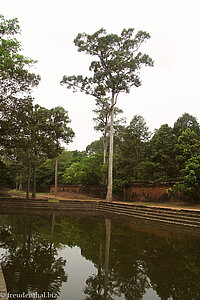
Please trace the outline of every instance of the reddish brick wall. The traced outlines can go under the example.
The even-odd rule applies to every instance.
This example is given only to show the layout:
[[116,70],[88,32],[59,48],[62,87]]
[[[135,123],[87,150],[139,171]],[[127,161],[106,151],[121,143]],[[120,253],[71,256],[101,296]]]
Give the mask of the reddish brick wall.
[[[174,200],[177,201],[184,201],[189,199],[185,196],[179,193],[175,194],[167,193],[166,190],[174,185],[174,182],[158,183],[145,183],[139,182],[137,183],[131,183],[127,185],[124,189],[122,194],[118,194],[114,195],[113,199],[117,201],[122,201],[133,202],[137,201],[158,202]],[[90,196],[99,198],[104,199],[106,198],[106,188],[98,186],[90,186],[73,185],[69,186],[58,186],[58,192],[67,192],[71,193],[84,194]],[[54,193],[54,186],[51,185],[50,192]]]
[[168,201],[174,199],[180,200],[181,196],[179,192],[179,194],[175,194],[167,193],[167,188],[169,188],[173,186],[173,184],[171,183],[134,183],[130,184],[124,188],[124,201],[154,201],[158,202],[163,201]]
[[[60,192],[66,192],[71,193],[84,194],[95,197],[103,199],[105,199],[106,195],[106,189],[105,187],[97,186],[90,186],[74,185],[68,186],[58,186],[57,191]],[[55,189],[55,187],[53,186],[50,187],[50,192],[53,193],[54,193]]]

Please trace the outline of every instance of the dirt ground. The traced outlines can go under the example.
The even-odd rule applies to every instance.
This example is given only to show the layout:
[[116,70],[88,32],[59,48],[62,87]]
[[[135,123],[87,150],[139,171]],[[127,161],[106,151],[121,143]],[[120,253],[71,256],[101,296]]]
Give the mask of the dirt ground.
[[[36,199],[45,199],[58,201],[59,200],[90,200],[101,201],[106,199],[104,199],[96,198],[90,195],[66,192],[58,192],[56,197],[53,193],[39,193],[36,195]],[[200,212],[200,204],[193,204],[181,202],[164,202],[160,203],[152,202],[120,202],[122,203],[132,205],[139,205],[150,206],[167,208],[182,209],[195,210],[199,210]],[[17,198],[21,197],[25,198],[27,194],[23,191],[6,189],[7,190],[0,190],[0,196],[3,197],[8,197]],[[115,202],[117,201],[112,201]]]
[[92,197],[94,196],[85,195],[87,194],[82,194],[66,192],[58,192],[56,197],[53,193],[49,193],[44,197],[55,198],[67,200],[71,199],[76,200],[74,199],[81,200],[103,200],[103,199]]
[[[57,200],[61,199],[66,200],[72,200],[70,199],[76,200],[74,199],[81,200],[102,200],[104,199],[96,198],[90,195],[66,192],[58,192],[56,197],[54,194],[55,193],[37,193],[36,195],[36,199],[53,199]],[[0,196],[5,197],[11,197],[13,198],[24,197],[22,198],[26,197],[26,192],[17,190],[5,189],[4,190],[0,190]],[[30,192],[30,196],[31,198],[31,194]]]

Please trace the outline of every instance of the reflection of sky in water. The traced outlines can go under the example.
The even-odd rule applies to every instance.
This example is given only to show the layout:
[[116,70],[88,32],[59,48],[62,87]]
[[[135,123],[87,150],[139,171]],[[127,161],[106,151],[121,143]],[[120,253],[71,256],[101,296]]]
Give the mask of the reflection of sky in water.
[[[52,216],[0,216],[0,222],[9,228],[9,231],[0,231],[0,241],[5,249],[0,249],[0,263],[4,260],[3,269],[9,291],[35,290],[40,291],[54,290],[60,293],[58,300],[75,300],[98,299],[98,292],[102,297],[106,286],[104,279],[104,272],[106,268],[106,245],[110,245],[110,260],[109,265],[112,270],[109,280],[108,294],[113,300],[138,299],[142,300],[173,299],[199,299],[200,289],[199,281],[200,267],[200,258],[199,254],[200,242],[198,236],[192,236],[190,231],[185,233],[178,232],[174,234],[172,230],[147,224],[136,222],[123,223],[112,220],[112,227],[103,220],[92,217],[75,217],[56,216],[56,222],[52,223]],[[106,233],[111,233],[111,243],[109,243]],[[51,235],[53,227],[54,230],[55,245]],[[98,275],[98,265],[102,267],[102,273]],[[67,244],[77,246],[70,248]]]
[[[86,285],[86,281],[92,274],[97,274],[97,270],[91,261],[85,259],[81,254],[81,249],[78,247],[69,248],[71,247],[66,247],[59,252],[57,258],[63,257],[66,261],[65,271],[68,277],[67,282],[64,282],[61,288],[61,291],[58,300],[81,300],[86,298],[86,294],[83,291]],[[156,292],[151,289],[148,289],[143,297],[143,300],[152,300],[161,299],[157,296]],[[0,248],[0,263],[2,258],[6,254],[8,254],[8,250]],[[126,300],[124,296],[119,297],[115,295],[114,299]]]
[[8,250],[0,248],[0,264],[1,262],[1,261],[4,255],[6,255],[10,252]]
[[145,300],[153,300],[160,299],[160,298],[156,293],[154,290],[150,289],[148,289],[146,294],[144,295],[142,299]]
[[[68,277],[67,283],[63,283],[60,294],[58,298],[60,300],[82,300],[86,298],[86,293],[85,295],[83,291],[86,285],[86,281],[88,277],[94,274],[97,274],[97,270],[91,261],[85,259],[81,254],[81,249],[78,247],[69,248],[71,247],[67,247],[58,253],[58,257],[62,257],[66,260],[66,264],[65,271]],[[153,300],[160,299],[152,289],[148,289],[142,300]],[[116,294],[113,298],[117,300],[125,300],[125,296],[117,297]]]
[[58,257],[62,256],[66,261],[66,264],[65,271],[68,277],[67,282],[62,285],[61,291],[60,295],[58,299],[63,299],[75,300],[84,299],[86,296],[83,291],[85,287],[86,283],[85,282],[88,277],[92,274],[95,274],[97,270],[96,269],[93,264],[93,263],[87,260],[83,257],[81,256],[81,252],[80,248],[76,247],[71,248],[67,247],[66,248],[60,251]]

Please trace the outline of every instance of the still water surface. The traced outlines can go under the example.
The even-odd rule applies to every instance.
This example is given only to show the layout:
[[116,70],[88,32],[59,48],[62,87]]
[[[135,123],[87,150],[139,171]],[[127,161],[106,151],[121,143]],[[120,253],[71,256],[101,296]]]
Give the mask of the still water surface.
[[200,299],[200,237],[192,232],[181,233],[177,227],[168,228],[135,220],[115,219],[93,216],[29,215],[0,215],[0,259],[6,281],[8,292],[12,294],[27,293],[30,299],[35,299],[31,294],[37,292],[39,296],[45,293],[46,300],[58,295],[56,298],[62,300],[75,300],[126,299],[131,300],[178,299],[183,300]]

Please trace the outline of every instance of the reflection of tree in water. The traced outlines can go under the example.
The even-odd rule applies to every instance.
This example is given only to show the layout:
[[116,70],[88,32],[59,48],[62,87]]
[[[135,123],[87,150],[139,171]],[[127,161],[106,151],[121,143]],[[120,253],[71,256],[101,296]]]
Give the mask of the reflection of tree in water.
[[160,298],[164,300],[169,298],[185,300],[191,299],[195,300],[199,300],[200,290],[200,285],[199,281],[200,275],[200,251],[199,253],[200,243],[199,238],[190,238],[189,236],[183,239],[179,238],[180,239],[162,239],[156,243],[152,243],[146,242],[146,249],[148,254],[145,259],[147,267],[147,274],[151,280],[151,284],[154,290],[156,291]]
[[[40,233],[35,230],[37,227],[37,218],[30,217],[26,217],[14,218],[11,226],[5,226],[1,227],[0,236],[0,243],[1,247],[7,250],[2,260],[2,264],[4,272],[6,278],[7,288],[10,293],[20,293],[24,292],[27,293],[38,292],[36,293],[50,292],[59,294],[62,283],[68,281],[64,269],[66,262],[63,258],[56,258],[57,250],[54,246],[51,240],[46,240]],[[46,231],[48,230],[50,236],[51,230],[51,222],[46,227]],[[15,229],[13,229],[12,225],[16,225]],[[24,224],[21,223],[23,219]],[[20,223],[21,228],[18,227]]]
[[[130,259],[128,267],[127,264],[123,265],[125,272],[115,272],[121,264],[116,255],[115,254],[110,260],[110,249],[111,227],[111,219],[105,219],[106,236],[105,239],[105,263],[106,264],[102,265],[102,248],[101,243],[99,249],[99,258],[98,271],[97,275],[90,276],[86,281],[86,286],[83,292],[87,295],[85,299],[90,300],[100,300],[102,299],[107,300],[111,300],[115,299],[115,295],[119,297],[124,294],[126,300],[142,299],[146,289],[150,287],[149,286],[145,272],[144,266],[142,261],[136,261],[130,265],[131,259]],[[112,247],[112,257],[114,252],[116,254],[116,248]],[[126,251],[124,251],[124,256],[128,255]],[[109,269],[110,262],[111,260],[111,266]],[[112,242],[115,242],[114,238]]]
[[[81,253],[87,260],[92,261],[97,269],[96,274],[88,277],[84,291],[86,300],[110,300],[123,295],[126,300],[142,299],[149,287],[153,289],[162,300],[171,298],[185,300],[192,299],[199,300],[200,290],[199,280],[200,276],[200,243],[199,238],[190,237],[189,235],[175,236],[171,233],[166,236],[149,234],[145,230],[139,232],[132,223],[124,225],[112,220],[112,235],[110,227],[104,225],[104,220],[93,217],[72,217],[56,216],[56,218],[48,216],[44,217],[15,217],[8,220],[8,225],[3,226],[0,235],[0,242],[3,248],[8,250],[3,261],[4,271],[10,287],[12,286],[12,292],[24,289],[33,291],[59,291],[62,281],[66,280],[64,269],[65,262],[61,259],[55,259],[57,252],[56,247],[61,247],[62,245],[77,246],[81,249]],[[105,236],[105,228],[109,235]],[[107,292],[106,289],[106,279],[107,281]]]
[[101,300],[99,299],[113,300],[112,295],[116,295],[119,294],[115,290],[115,284],[110,275],[109,268],[110,245],[111,231],[111,219],[105,219],[106,238],[105,239],[105,258],[104,271],[102,268],[102,245],[100,242],[99,253],[98,271],[97,275],[90,276],[86,281],[87,286],[85,287],[84,292],[85,294],[89,296],[90,297],[86,297],[86,299],[97,299]]
[[[89,277],[86,281],[86,286],[84,290],[85,294],[87,295],[85,299],[115,299],[115,295],[119,296],[124,295],[125,299],[129,300],[136,299],[142,299],[149,288],[152,288],[162,300],[171,298],[176,299],[186,300],[190,299],[199,300],[200,290],[199,277],[200,279],[200,242],[198,238],[192,238],[188,235],[176,235],[172,234],[167,238],[158,236],[154,236],[136,231],[123,230],[119,224],[113,223],[112,235],[110,253],[108,283],[107,298],[105,298],[105,265],[101,264],[102,259],[99,259],[99,264],[101,271],[98,270],[97,274]],[[95,263],[98,269],[98,259],[96,256]],[[103,242],[103,250],[107,247]],[[105,256],[105,249],[102,254]]]

